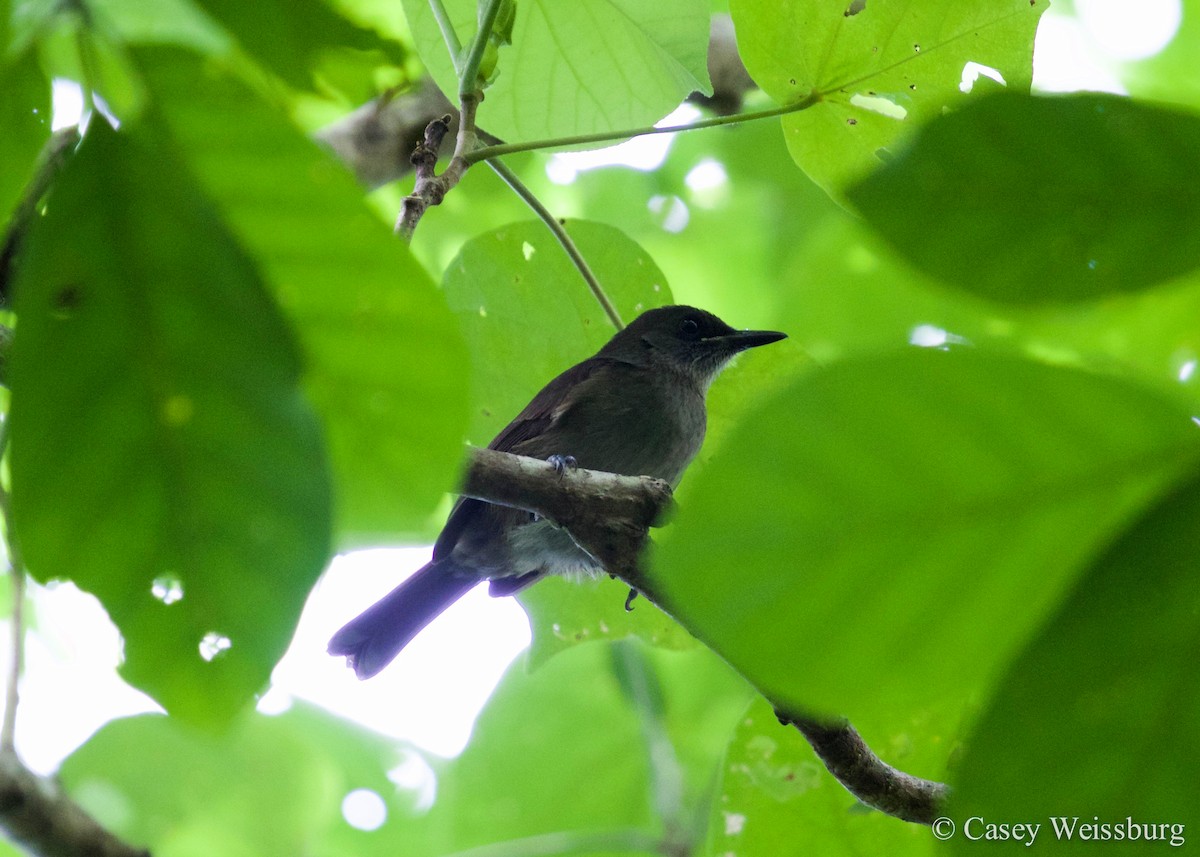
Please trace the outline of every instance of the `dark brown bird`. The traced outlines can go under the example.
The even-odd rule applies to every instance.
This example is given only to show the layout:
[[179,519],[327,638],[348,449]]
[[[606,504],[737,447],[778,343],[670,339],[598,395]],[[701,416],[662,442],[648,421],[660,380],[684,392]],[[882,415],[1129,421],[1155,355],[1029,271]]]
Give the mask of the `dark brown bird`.
[[[786,335],[775,331],[737,331],[707,311],[685,306],[669,306],[647,311],[614,336],[596,355],[568,369],[546,385],[511,423],[488,445],[491,449],[544,459],[573,460],[579,467],[628,475],[651,475],[676,486],[704,440],[706,421],[705,395],[711,382],[736,353],[780,340]],[[434,547],[432,561],[336,633],[328,646],[329,653],[347,657],[360,679],[380,672],[430,621],[482,580],[491,580],[489,591],[492,596],[510,595],[548,574],[598,574],[604,570],[561,529],[524,511],[462,498],[453,510]]]

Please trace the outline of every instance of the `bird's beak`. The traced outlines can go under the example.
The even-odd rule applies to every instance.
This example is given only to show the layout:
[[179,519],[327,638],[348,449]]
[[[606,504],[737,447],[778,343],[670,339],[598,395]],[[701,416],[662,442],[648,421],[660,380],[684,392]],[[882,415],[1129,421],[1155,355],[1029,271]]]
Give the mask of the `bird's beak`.
[[774,331],[752,330],[738,331],[718,338],[733,351],[740,351],[776,342],[788,337],[785,333]]

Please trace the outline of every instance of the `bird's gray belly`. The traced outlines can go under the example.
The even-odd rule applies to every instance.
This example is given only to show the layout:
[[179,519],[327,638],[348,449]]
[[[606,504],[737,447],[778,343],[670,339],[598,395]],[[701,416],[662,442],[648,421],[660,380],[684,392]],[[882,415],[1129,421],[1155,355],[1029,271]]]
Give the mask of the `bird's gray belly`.
[[567,531],[543,519],[513,529],[508,535],[508,548],[512,561],[512,569],[519,574],[542,568],[549,573],[573,576],[595,576],[603,571],[601,565],[587,553],[578,547]]

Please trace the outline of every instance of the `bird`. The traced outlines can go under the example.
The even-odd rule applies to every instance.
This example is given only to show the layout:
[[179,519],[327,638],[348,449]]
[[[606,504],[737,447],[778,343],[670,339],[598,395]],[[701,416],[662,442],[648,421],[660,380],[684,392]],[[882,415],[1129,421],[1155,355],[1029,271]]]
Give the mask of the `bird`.
[[[740,352],[787,338],[783,332],[735,329],[710,312],[683,304],[648,309],[612,337],[595,355],[573,366],[551,380],[489,444],[489,449],[549,460],[557,467],[571,466],[632,476],[651,476],[676,486],[703,443],[706,426],[706,394],[713,379]],[[489,594],[496,597],[511,595],[550,574],[597,576],[605,571],[592,556],[578,547],[567,532],[526,511],[460,497],[436,541],[431,561],[335,633],[327,647],[330,655],[343,656],[361,680],[378,674],[432,620],[483,580],[489,580]]]

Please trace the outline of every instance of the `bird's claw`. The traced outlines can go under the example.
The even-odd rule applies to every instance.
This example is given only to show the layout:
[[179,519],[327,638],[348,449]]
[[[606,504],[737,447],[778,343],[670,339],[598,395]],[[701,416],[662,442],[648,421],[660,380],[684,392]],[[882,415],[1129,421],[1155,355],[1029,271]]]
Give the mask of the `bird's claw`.
[[633,603],[639,594],[638,590],[631,587],[624,604],[624,608],[626,612],[632,612],[633,608]]
[[548,457],[547,461],[555,470],[560,478],[567,470],[571,470],[578,467],[578,463],[574,456],[556,454]]

